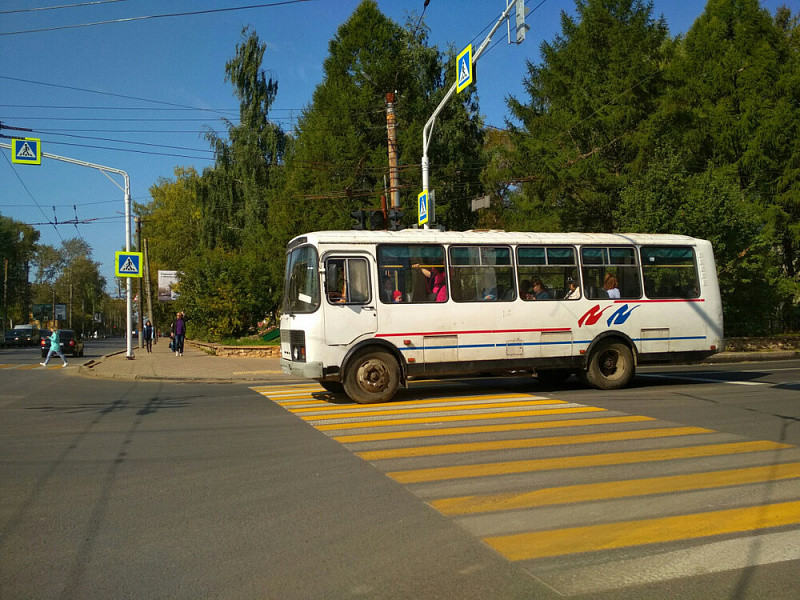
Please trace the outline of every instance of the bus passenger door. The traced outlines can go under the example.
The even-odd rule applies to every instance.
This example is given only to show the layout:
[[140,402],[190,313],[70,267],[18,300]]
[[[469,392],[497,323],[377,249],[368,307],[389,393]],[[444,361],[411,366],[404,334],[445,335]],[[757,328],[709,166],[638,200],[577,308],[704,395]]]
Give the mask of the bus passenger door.
[[325,342],[330,345],[347,345],[363,334],[370,334],[377,331],[377,299],[373,296],[370,278],[370,260],[368,256],[349,255],[345,256],[332,256],[325,259]]

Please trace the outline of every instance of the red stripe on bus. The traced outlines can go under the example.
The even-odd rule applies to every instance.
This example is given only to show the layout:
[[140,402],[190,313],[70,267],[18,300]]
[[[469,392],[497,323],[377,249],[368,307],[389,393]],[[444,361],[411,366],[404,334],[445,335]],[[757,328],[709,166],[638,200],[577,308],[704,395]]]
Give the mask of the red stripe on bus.
[[705,300],[701,298],[695,299],[651,299],[633,300],[615,299],[612,303],[658,303],[691,302],[704,302]]
[[409,336],[420,335],[454,335],[477,334],[515,333],[546,332],[569,332],[572,328],[546,328],[542,329],[520,329],[498,330],[455,331],[423,332],[386,333],[376,335],[376,337]]

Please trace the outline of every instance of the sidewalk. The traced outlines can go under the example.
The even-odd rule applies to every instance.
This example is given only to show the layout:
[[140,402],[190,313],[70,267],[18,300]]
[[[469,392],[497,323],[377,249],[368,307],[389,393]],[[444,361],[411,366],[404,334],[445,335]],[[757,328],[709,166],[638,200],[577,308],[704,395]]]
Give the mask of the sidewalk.
[[239,383],[279,381],[296,381],[297,377],[284,374],[281,369],[277,358],[256,358],[212,356],[200,350],[187,341],[183,356],[177,358],[174,352],[169,350],[169,340],[162,338],[158,344],[154,344],[152,353],[147,353],[144,348],[134,347],[134,359],[127,359],[125,350],[107,355],[100,359],[86,362],[78,368],[79,375],[109,379],[153,381]]
[[[239,383],[282,381],[298,381],[297,377],[282,373],[278,358],[257,358],[214,356],[207,354],[187,341],[183,357],[177,357],[169,349],[167,339],[163,338],[153,348],[153,353],[147,353],[144,349],[134,348],[135,359],[127,360],[125,349],[96,360],[92,360],[80,366],[77,372],[81,375],[109,379],[153,381]],[[791,350],[752,352],[724,352],[708,358],[703,364],[799,359],[800,352]]]

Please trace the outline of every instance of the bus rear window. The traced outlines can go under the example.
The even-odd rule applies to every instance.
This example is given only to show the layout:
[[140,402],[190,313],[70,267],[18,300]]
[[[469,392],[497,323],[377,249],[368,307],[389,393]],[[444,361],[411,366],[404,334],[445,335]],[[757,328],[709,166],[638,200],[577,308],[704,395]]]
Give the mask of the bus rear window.
[[316,249],[312,246],[304,246],[294,249],[288,254],[285,275],[284,296],[282,310],[287,313],[310,313],[316,311],[320,304],[320,291],[318,267],[318,255]]

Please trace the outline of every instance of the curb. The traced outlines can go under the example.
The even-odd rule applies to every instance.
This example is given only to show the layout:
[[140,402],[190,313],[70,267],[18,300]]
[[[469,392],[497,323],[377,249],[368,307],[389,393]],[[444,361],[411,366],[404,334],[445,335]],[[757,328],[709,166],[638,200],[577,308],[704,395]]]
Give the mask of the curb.
[[712,356],[702,361],[701,364],[729,363],[744,362],[754,362],[774,360],[790,360],[800,358],[800,352],[791,350],[785,351],[754,351],[732,352],[723,352]]

